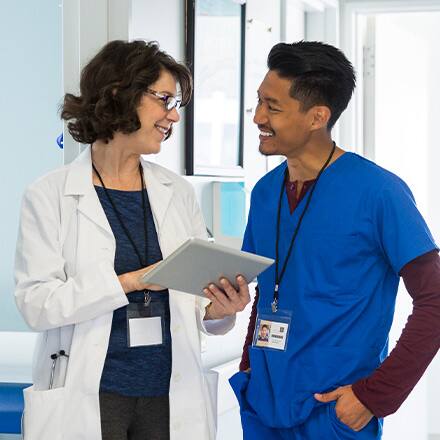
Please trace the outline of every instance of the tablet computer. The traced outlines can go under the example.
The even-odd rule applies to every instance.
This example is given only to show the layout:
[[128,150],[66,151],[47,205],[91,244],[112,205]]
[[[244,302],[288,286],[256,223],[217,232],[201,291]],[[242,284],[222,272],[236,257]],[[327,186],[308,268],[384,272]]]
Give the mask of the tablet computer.
[[196,238],[190,238],[153,269],[145,274],[141,278],[144,283],[156,284],[168,288],[205,297],[203,289],[211,283],[219,285],[219,279],[225,277],[237,287],[236,276],[242,274],[249,283],[258,275],[274,263],[273,259],[268,258],[246,252]]

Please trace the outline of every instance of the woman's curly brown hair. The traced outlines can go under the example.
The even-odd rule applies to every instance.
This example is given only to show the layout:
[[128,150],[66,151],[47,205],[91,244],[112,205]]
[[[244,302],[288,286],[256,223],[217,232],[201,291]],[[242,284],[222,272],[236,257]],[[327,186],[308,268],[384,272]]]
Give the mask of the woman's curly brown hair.
[[130,42],[116,40],[106,44],[94,58],[86,65],[82,71],[80,83],[80,97],[69,93],[64,96],[64,101],[61,107],[61,119],[68,121],[67,127],[74,140],[84,144],[91,144],[97,140],[101,140],[107,143],[117,131],[127,134],[134,132],[140,128],[140,122],[136,111],[143,94],[157,80],[164,69],[172,74],[180,85],[182,96],[182,105],[187,104],[191,98],[192,88],[192,82],[191,75],[187,67],[175,61],[170,55],[160,50],[157,42],[134,41]]

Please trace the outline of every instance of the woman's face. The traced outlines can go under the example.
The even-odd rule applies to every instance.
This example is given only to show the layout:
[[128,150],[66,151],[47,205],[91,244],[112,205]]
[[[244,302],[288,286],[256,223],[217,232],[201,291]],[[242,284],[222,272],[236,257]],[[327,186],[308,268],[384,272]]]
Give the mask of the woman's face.
[[[137,111],[141,126],[137,131],[128,135],[131,148],[135,149],[138,154],[154,154],[160,151],[162,142],[165,138],[173,123],[179,122],[180,117],[176,108],[168,111],[165,107],[165,103],[157,97],[149,93],[145,93],[141,99]],[[149,89],[163,95],[176,96],[177,90],[176,81],[172,75],[167,71],[163,70],[158,80],[149,87]]]

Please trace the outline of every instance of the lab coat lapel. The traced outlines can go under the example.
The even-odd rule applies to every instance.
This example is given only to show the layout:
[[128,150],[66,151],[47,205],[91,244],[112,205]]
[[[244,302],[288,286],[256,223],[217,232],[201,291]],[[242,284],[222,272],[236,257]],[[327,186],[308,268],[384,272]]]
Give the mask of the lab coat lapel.
[[152,167],[150,163],[142,159],[141,162],[143,167],[145,180],[150,204],[154,219],[157,231],[159,232],[162,228],[165,217],[170,204],[173,193],[172,185],[172,181],[159,167]]
[[104,211],[98,197],[93,184],[92,174],[91,150],[88,146],[71,165],[67,175],[64,196],[78,196],[78,205],[76,209],[113,237],[112,231]]

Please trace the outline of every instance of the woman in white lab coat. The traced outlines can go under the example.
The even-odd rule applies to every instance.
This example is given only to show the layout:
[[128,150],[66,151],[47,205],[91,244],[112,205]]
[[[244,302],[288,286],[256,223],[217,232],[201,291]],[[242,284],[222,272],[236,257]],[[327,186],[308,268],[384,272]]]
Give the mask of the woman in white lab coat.
[[159,152],[162,142],[170,136],[173,124],[179,121],[178,105],[189,102],[192,87],[189,71],[152,43],[115,41],[107,44],[81,72],[80,96],[66,95],[61,115],[68,123],[69,132],[79,143],[90,144],[75,161],[46,175],[29,186],[23,199],[16,258],[16,302],[28,325],[41,333],[35,354],[32,387],[25,389],[24,440],[161,440],[170,439],[215,440],[215,385],[202,370],[200,351],[200,333],[223,334],[234,326],[236,311],[241,311],[250,300],[246,280],[238,278],[239,292],[227,280],[221,290],[214,285],[206,292],[209,300],[141,283],[140,275],[171,253],[189,236],[205,237],[205,226],[191,186],[182,178],[162,167],[144,160],[141,155]]

